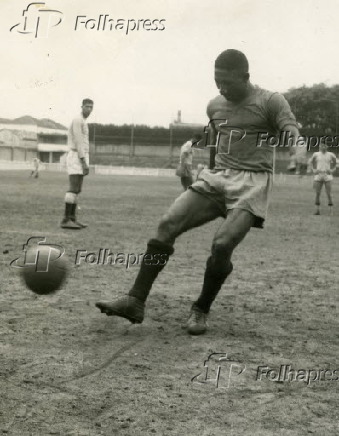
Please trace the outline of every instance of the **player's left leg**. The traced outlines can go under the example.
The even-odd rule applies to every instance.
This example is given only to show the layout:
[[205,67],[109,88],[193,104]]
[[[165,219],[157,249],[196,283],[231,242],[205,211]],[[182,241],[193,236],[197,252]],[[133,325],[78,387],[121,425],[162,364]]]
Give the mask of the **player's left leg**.
[[187,325],[188,332],[195,335],[205,333],[207,326],[206,320],[211,306],[227,277],[229,276],[233,269],[231,258],[234,249],[242,241],[253,225],[255,221],[255,217],[251,212],[241,209],[234,209],[229,211],[226,219],[216,233],[213,240],[211,254],[207,261],[202,290],[199,297],[192,306],[191,314],[188,320]]
[[330,180],[325,182],[325,189],[327,196],[328,200],[328,204],[330,213],[331,216],[332,214],[332,208],[333,204],[332,197],[332,180]]
[[323,184],[323,181],[314,180],[314,189],[316,194],[315,199],[315,204],[316,208],[315,215],[320,215],[320,196]]
[[77,205],[77,200],[78,194],[81,190],[82,180],[83,176],[79,174],[70,174],[69,177],[69,189],[66,193],[65,198],[65,213],[61,225],[62,228],[69,229],[78,230],[82,228],[75,220],[75,212]]
[[133,322],[141,323],[143,321],[145,304],[154,282],[160,273],[167,264],[170,257],[174,252],[174,244],[176,239],[182,234],[193,228],[198,227],[223,215],[218,202],[211,198],[191,190],[187,190],[176,199],[167,212],[160,221],[155,237],[149,240],[147,245],[147,249],[141,263],[139,271],[132,287],[128,293],[128,296],[121,298],[113,302],[98,302],[96,305],[101,311],[107,315],[121,316]]
[[77,220],[76,216],[78,205],[78,201],[79,195],[82,190],[82,188],[84,176],[79,174],[79,175],[70,176],[70,177],[74,177],[74,188],[77,192],[76,203],[72,205],[71,211],[71,215],[70,219],[82,228],[86,228],[87,226],[88,225],[82,223]]

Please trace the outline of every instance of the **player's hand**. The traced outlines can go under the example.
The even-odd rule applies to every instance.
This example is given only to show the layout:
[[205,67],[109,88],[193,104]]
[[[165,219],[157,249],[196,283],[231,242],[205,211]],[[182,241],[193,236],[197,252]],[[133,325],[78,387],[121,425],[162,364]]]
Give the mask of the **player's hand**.
[[85,176],[89,174],[89,165],[88,167],[85,163],[85,165],[83,165],[83,175]]
[[83,170],[83,175],[85,176],[89,174],[89,167],[86,162],[85,159],[81,159],[81,162]]

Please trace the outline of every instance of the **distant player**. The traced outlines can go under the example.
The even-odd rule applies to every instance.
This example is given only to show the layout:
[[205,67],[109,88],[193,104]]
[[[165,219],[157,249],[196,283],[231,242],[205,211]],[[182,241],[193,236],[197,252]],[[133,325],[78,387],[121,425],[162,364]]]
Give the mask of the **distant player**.
[[[269,143],[265,142],[258,148],[257,139],[261,131],[276,136],[282,131],[287,131],[295,139],[299,134],[294,116],[287,101],[281,94],[268,91],[253,85],[249,82],[248,61],[244,54],[236,50],[226,50],[219,55],[215,62],[214,79],[220,94],[208,103],[207,112],[215,141],[210,143],[217,145],[214,169],[204,169],[195,183],[178,197],[161,220],[154,238],[150,239],[135,282],[127,295],[113,302],[99,302],[95,305],[105,314],[123,317],[134,323],[142,323],[144,316],[145,304],[154,281],[165,266],[173,253],[175,240],[183,233],[219,218],[224,218],[214,236],[210,254],[206,263],[202,288],[199,296],[193,304],[186,325],[188,333],[197,335],[206,332],[208,313],[223,284],[233,269],[231,258],[234,250],[253,227],[262,228],[266,217],[269,193],[272,184],[273,172],[273,150]],[[234,136],[235,126],[239,132],[246,133]],[[261,247],[257,246],[260,254]]]
[[315,215],[320,215],[320,196],[322,188],[324,184],[328,200],[328,205],[330,209],[330,214],[332,214],[332,207],[333,205],[331,192],[332,190],[333,173],[336,171],[336,154],[327,151],[327,146],[323,141],[319,146],[319,151],[312,154],[311,162],[314,176],[314,188],[316,193],[315,202],[316,208]]
[[38,178],[39,177],[39,173],[40,161],[38,158],[34,158],[33,161],[33,169],[30,175],[30,177]]
[[78,196],[81,191],[83,182],[83,177],[89,174],[89,134],[87,120],[93,109],[93,101],[90,99],[84,99],[82,103],[81,114],[73,120],[69,129],[68,136],[69,151],[66,160],[67,171],[69,176],[69,189],[65,196],[65,214],[61,224],[61,228],[77,230],[87,227],[86,225],[79,222],[76,218],[76,213]]
[[192,169],[193,159],[193,145],[199,142],[202,138],[202,136],[196,133],[191,139],[186,142],[181,146],[180,155],[180,159],[176,174],[180,178],[182,186],[185,192],[188,188],[188,187],[192,185],[193,181]]

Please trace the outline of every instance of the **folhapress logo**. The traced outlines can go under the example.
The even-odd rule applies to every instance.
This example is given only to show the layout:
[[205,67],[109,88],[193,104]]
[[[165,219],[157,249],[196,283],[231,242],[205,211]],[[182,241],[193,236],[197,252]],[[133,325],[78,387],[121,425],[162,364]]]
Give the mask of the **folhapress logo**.
[[211,384],[218,388],[226,388],[226,389],[231,387],[231,381],[243,374],[246,369],[246,365],[232,360],[228,358],[226,353],[211,353],[208,357],[204,362],[204,366],[205,370],[203,375],[203,373],[198,374],[191,379],[191,382],[195,383],[204,384]]
[[11,262],[10,265],[15,268],[25,268],[35,266],[35,272],[48,272],[50,263],[55,261],[62,257],[65,252],[64,248],[62,246],[54,244],[45,244],[47,238],[43,237],[30,237],[27,241],[23,246],[23,255],[16,259]]
[[22,15],[21,21],[10,28],[10,32],[15,31],[22,34],[34,34],[34,38],[47,38],[49,34],[50,28],[58,26],[62,22],[63,18],[63,13],[60,11],[48,8],[45,3],[38,2],[28,4],[27,8],[23,10]]

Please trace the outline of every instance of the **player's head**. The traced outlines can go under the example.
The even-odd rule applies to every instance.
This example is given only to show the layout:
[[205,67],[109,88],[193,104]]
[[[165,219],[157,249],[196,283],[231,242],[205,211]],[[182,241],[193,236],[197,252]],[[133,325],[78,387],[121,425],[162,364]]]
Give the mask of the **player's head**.
[[320,143],[319,147],[319,151],[323,153],[325,153],[326,152],[328,147],[325,141],[322,140]]
[[229,49],[222,52],[215,60],[215,83],[221,94],[228,100],[237,102],[243,99],[246,95],[248,89],[249,75],[249,65],[246,56],[240,51],[232,49]]
[[87,118],[91,113],[92,112],[94,103],[93,100],[87,98],[82,101],[82,114],[84,118]]

